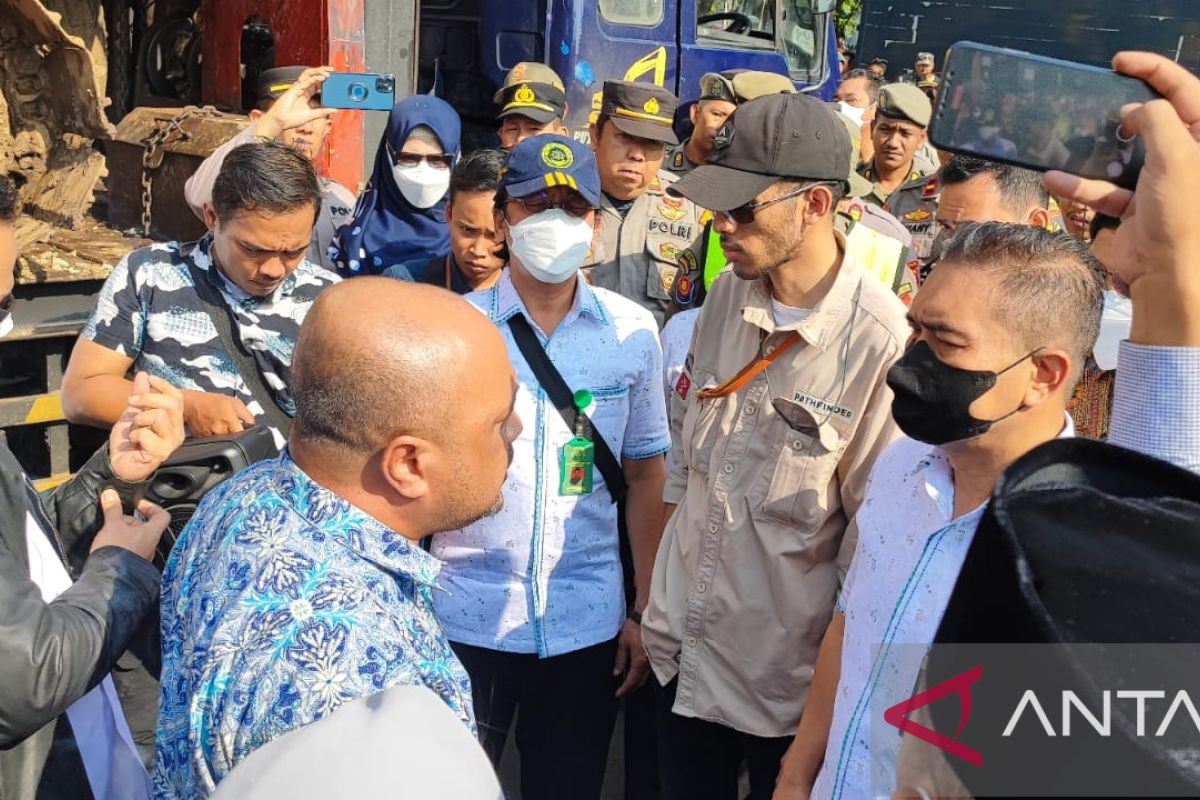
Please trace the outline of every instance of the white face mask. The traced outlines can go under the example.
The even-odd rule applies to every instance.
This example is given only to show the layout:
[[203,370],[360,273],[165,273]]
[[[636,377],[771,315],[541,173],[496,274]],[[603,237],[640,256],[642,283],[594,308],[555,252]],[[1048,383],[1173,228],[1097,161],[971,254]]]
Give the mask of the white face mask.
[[392,171],[395,182],[403,196],[410,204],[419,209],[427,209],[437,204],[447,194],[450,178],[450,170],[434,168],[427,160],[413,166],[393,166]]
[[571,279],[582,265],[590,249],[594,228],[586,221],[562,209],[550,209],[525,219],[509,228],[511,254],[537,281],[548,284],[559,284]]
[[860,127],[862,126],[866,109],[854,107],[843,101],[839,101],[838,105],[839,111],[853,121]]

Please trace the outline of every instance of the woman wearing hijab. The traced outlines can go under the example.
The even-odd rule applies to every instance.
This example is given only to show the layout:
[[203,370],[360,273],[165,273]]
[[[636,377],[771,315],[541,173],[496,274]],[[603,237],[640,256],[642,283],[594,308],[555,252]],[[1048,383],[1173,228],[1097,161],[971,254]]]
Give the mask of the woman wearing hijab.
[[391,267],[413,262],[424,263],[433,258],[446,256],[451,248],[445,214],[446,197],[451,171],[460,143],[461,121],[453,108],[440,98],[428,95],[414,95],[401,100],[391,110],[386,130],[377,151],[372,177],[356,206],[352,220],[339,229],[331,254],[338,272],[344,276],[377,275]]

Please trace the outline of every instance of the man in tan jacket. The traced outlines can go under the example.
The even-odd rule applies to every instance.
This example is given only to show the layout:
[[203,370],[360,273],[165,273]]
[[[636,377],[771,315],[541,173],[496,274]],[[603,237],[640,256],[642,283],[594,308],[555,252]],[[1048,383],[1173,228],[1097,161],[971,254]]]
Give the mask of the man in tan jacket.
[[764,97],[744,104],[717,136],[712,157],[671,188],[697,205],[717,212],[714,223],[733,274],[718,277],[702,310],[684,370],[673,390],[671,417],[674,461],[664,495],[670,517],[656,561],[642,634],[660,690],[658,707],[659,761],[665,798],[694,800],[736,798],[739,766],[747,762],[753,799],[771,797],[779,765],[801,715],[818,648],[854,546],[853,520],[874,458],[897,436],[884,376],[908,337],[903,304],[858,264],[844,259],[845,242],[832,226],[838,202],[845,192],[851,145],[846,129],[830,106],[800,94]]

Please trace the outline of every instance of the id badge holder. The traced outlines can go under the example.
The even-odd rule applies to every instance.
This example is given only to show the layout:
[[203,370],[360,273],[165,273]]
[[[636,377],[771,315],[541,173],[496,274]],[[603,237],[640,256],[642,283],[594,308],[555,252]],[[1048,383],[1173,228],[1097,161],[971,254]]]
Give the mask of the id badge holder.
[[590,494],[593,490],[594,457],[595,453],[593,441],[589,438],[587,420],[584,411],[592,402],[592,394],[584,389],[575,393],[573,399],[577,412],[574,428],[574,436],[562,448],[560,464],[560,494],[564,496],[578,496]]

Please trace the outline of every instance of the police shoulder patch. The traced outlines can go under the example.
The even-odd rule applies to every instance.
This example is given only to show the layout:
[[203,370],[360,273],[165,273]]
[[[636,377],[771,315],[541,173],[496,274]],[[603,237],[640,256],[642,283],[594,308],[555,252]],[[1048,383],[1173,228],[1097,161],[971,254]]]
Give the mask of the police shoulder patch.
[[691,274],[699,271],[699,261],[695,252],[690,249],[682,249],[677,256],[677,262],[683,274]]
[[922,222],[929,219],[933,215],[930,211],[923,209],[918,209],[904,215],[903,220],[906,222]]
[[922,198],[927,199],[932,198],[937,196],[939,191],[939,179],[936,175],[931,177],[924,183],[922,191]]
[[672,164],[674,169],[681,169],[684,164],[684,154],[681,149],[674,153]]

